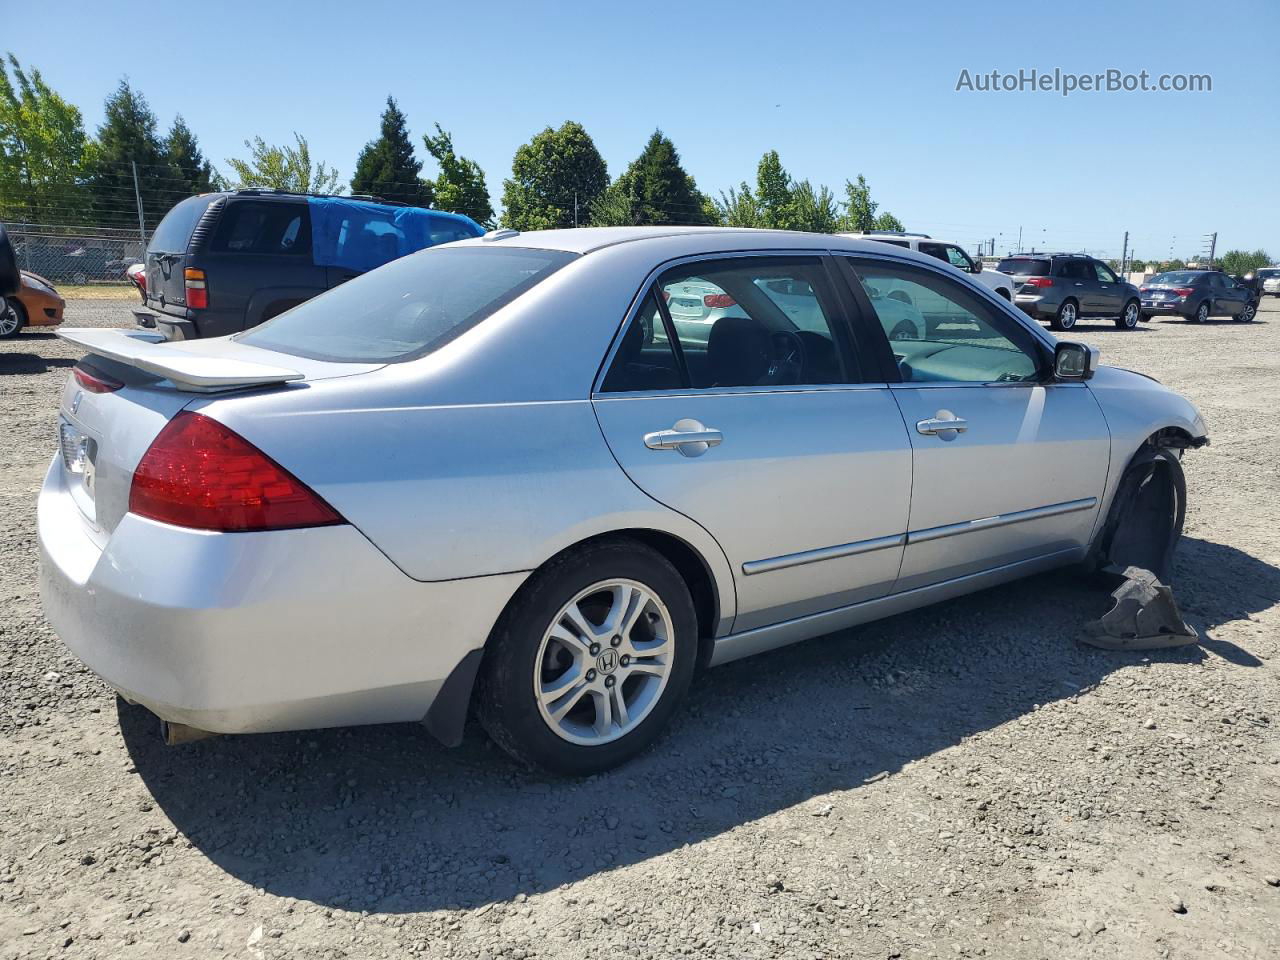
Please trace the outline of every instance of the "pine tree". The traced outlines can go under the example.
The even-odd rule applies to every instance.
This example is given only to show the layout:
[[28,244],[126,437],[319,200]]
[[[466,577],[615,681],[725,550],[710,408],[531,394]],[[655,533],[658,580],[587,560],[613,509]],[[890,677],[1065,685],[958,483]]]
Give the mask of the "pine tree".
[[494,213],[483,172],[475,162],[465,157],[458,157],[454,150],[451,135],[436,123],[436,136],[424,135],[425,147],[440,167],[440,173],[433,183],[435,204],[438,209],[467,215],[485,228],[493,226]]
[[654,225],[677,224],[705,225],[714,222],[707,215],[703,195],[699,192],[693,179],[681,166],[679,155],[671,140],[660,132],[655,130],[640,155],[608,189],[592,209],[592,222],[598,225]]
[[200,149],[197,138],[186,124],[182,116],[178,114],[164,142],[165,158],[170,169],[172,204],[190,196],[209,192],[221,186],[220,179]]
[[379,138],[369,142],[360,153],[351,185],[352,193],[373,195],[387,200],[425,207],[430,207],[434,198],[431,184],[420,179],[422,163],[417,160],[409,135],[405,116],[399,109],[393,97],[388,96],[381,120],[381,132]]
[[569,120],[558,129],[546,128],[517,150],[513,160],[512,177],[504,181],[503,206],[503,224],[519,230],[531,230],[570,227],[587,222],[593,205],[604,192],[609,182],[606,165],[594,143],[581,124]]
[[126,79],[122,79],[118,88],[105,102],[105,119],[89,152],[88,179],[95,215],[105,224],[128,226],[137,221],[132,164],[136,164],[141,191],[146,228],[152,230],[170,207],[171,192],[161,187],[169,187],[170,169],[157,130],[157,119],[142,94],[133,90]]

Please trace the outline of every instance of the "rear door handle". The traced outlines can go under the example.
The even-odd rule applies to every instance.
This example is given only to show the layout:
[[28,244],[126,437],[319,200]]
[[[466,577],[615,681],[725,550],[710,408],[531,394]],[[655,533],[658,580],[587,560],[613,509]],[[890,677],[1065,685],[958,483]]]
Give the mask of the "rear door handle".
[[967,431],[968,427],[967,421],[957,417],[948,410],[940,410],[934,418],[921,420],[916,423],[917,432],[926,436],[937,436],[943,440],[953,440],[959,434]]
[[698,421],[691,419],[681,419],[670,429],[647,433],[643,438],[645,446],[652,450],[675,450],[687,457],[695,457],[703,454],[712,447],[720,445],[723,441],[723,432],[713,428],[708,428]]

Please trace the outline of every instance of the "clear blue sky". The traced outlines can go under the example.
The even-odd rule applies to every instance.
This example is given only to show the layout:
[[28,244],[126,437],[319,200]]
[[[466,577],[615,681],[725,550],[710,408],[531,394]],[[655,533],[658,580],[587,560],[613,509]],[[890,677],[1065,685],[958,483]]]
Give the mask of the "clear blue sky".
[[[973,244],[996,234],[1002,252],[1022,233],[1024,243],[1118,255],[1126,228],[1139,256],[1181,256],[1199,249],[1201,234],[1219,231],[1219,249],[1264,247],[1280,258],[1280,1],[1108,3],[838,2],[515,2],[216,3],[204,7],[0,0],[0,47],[11,50],[81,108],[91,133],[101,121],[103,99],[124,74],[146,95],[165,128],[180,111],[219,167],[252,135],[284,143],[295,129],[309,139],[314,154],[350,177],[359,148],[374,136],[386,94],[396,96],[417,140],[436,120],[453,133],[456,147],[484,167],[496,205],[516,147],[545,126],[573,119],[584,123],[616,176],[657,126],[672,138],[701,189],[714,194],[752,176],[761,153],[776,148],[792,175],[839,189],[845,178],[865,174],[877,199],[911,228]],[[1056,68],[1082,74],[1107,70],[1211,74],[1212,93],[956,93],[959,74]]]

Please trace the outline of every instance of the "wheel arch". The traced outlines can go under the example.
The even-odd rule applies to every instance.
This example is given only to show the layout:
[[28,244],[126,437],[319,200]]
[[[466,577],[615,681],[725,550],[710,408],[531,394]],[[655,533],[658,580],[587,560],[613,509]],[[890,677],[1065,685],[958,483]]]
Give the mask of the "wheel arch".
[[[530,572],[530,577],[559,558],[593,544],[610,540],[633,540],[644,544],[657,552],[671,563],[689,588],[698,622],[698,669],[705,668],[709,662],[717,634],[721,631],[723,613],[720,598],[720,588],[711,565],[699,551],[685,540],[667,531],[644,527],[624,527],[583,538],[555,552]],[[471,707],[478,673],[485,654],[503,618],[525,589],[526,582],[515,590],[496,619],[483,645],[473,650],[457,664],[445,681],[423,720],[428,731],[446,746],[458,746],[462,741],[464,725]]]

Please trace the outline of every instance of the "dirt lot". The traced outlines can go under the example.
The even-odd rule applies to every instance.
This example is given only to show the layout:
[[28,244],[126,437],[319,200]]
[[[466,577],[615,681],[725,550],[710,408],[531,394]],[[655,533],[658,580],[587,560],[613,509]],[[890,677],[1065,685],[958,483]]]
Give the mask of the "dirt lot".
[[[1274,958],[1280,955],[1280,457],[1276,456],[1275,401],[1280,392],[1280,301],[1270,299],[1255,325],[1158,322],[1130,334],[1088,325],[1076,334],[1102,347],[1105,361],[1150,373],[1194,399],[1209,420],[1213,446],[1188,456],[1190,514],[1177,568],[1179,600],[1204,643],[1155,655],[1104,653],[1076,643],[1079,626],[1105,608],[1105,593],[1063,575],[1048,575],[709,672],[659,748],[619,772],[579,782],[552,781],[518,771],[474,729],[461,749],[447,752],[415,725],[225,739],[166,749],[149,714],[123,706],[64,650],[40,617],[33,498],[53,449],[57,396],[76,352],[49,336],[30,333],[0,345],[0,389],[6,421],[0,459],[0,957],[543,957],[715,957]],[[75,301],[70,323],[128,323],[127,303]]]

